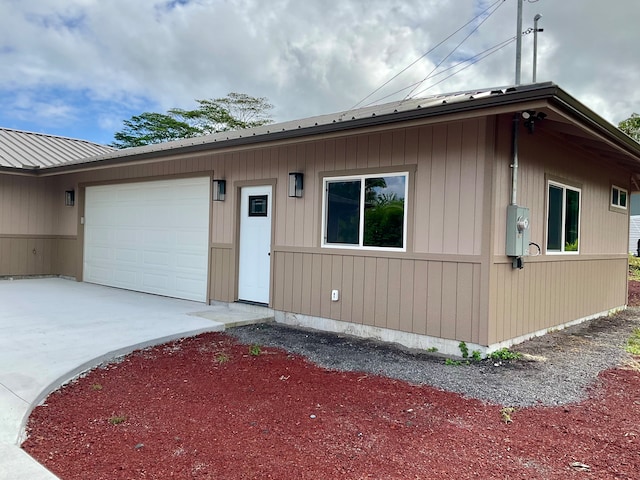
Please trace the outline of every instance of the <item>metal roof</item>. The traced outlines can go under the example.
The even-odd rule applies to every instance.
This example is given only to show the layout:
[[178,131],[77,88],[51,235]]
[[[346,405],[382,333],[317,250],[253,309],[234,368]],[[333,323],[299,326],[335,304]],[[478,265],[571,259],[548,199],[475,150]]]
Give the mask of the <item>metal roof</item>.
[[123,149],[92,159],[80,159],[72,163],[80,163],[126,157],[170,152],[179,153],[182,148],[197,148],[195,149],[213,148],[241,143],[265,142],[283,137],[290,137],[318,133],[327,127],[333,131],[360,127],[353,121],[379,118],[381,123],[390,123],[397,120],[392,117],[400,113],[428,109],[432,107],[462,103],[470,100],[487,98],[500,95],[515,89],[512,87],[500,87],[491,89],[477,90],[435,95],[428,97],[398,101],[345,111],[245,129],[221,132],[213,134],[188,138],[179,140]]
[[57,136],[10,129],[0,127],[0,167],[19,168],[27,170],[34,170],[62,165],[73,161],[82,160],[114,152],[116,149],[86,141]]
[[[552,82],[536,84],[479,89],[394,102],[298,120],[266,125],[249,129],[224,132],[174,141],[118,150],[85,142],[57,137],[42,136],[104,150],[57,157],[57,161],[46,164],[39,164],[40,168],[31,171],[32,174],[53,174],[115,164],[120,164],[240,146],[299,138],[307,136],[338,132],[459,113],[467,113],[495,108],[505,111],[517,112],[534,102],[542,101],[562,112],[570,123],[566,134],[582,143],[591,140],[595,149],[605,145],[604,154],[623,162],[640,173],[640,145]],[[7,170],[15,170],[28,163],[20,161]],[[4,155],[2,141],[0,136],[0,155]],[[0,171],[4,164],[0,161]],[[28,132],[18,132],[24,135]]]

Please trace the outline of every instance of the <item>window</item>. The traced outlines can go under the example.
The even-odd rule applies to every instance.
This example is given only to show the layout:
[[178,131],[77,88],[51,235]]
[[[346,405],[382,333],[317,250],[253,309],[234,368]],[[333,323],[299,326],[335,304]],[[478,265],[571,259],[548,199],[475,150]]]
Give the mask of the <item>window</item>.
[[393,249],[406,249],[406,216],[405,201],[407,193],[407,172],[398,174],[370,175],[328,178],[324,182],[324,223],[323,227],[324,237],[323,246],[332,246],[348,248]]
[[268,195],[260,195],[258,196],[249,196],[249,206],[248,217],[267,217],[268,215],[267,207],[268,203]]
[[613,185],[611,189],[611,206],[616,208],[627,209],[627,204],[628,194],[627,190]]
[[547,247],[546,249],[548,253],[578,253],[579,249],[580,207],[580,189],[573,187],[550,181],[548,185],[547,238]]

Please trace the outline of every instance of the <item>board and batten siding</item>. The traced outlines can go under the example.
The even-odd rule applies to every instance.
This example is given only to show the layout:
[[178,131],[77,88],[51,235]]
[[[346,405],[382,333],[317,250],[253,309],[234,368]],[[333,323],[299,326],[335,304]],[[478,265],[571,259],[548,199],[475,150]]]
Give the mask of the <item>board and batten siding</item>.
[[530,262],[520,271],[512,269],[511,263],[495,264],[491,271],[491,283],[489,344],[496,343],[559,326],[569,322],[626,305],[626,279],[628,260],[624,257],[615,259],[578,259],[571,261],[560,261],[554,260]]
[[[29,187],[18,187],[24,197],[43,195],[35,185],[50,183],[46,195],[61,199],[50,207],[57,224],[42,227],[42,233],[56,232],[59,254],[51,256],[51,273],[81,272],[82,246],[79,221],[83,187],[89,185],[170,178],[200,174],[227,180],[227,194],[225,202],[212,202],[211,216],[209,296],[211,300],[232,301],[236,300],[237,254],[236,246],[239,185],[264,181],[274,184],[274,234],[272,268],[272,306],[277,309],[452,339],[479,342],[486,327],[486,316],[481,307],[482,237],[485,203],[486,118],[477,118],[443,123],[389,128],[355,134],[343,132],[337,135],[199,154],[60,175],[48,180],[44,178],[28,179]],[[405,170],[410,173],[410,188],[407,199],[409,252],[400,253],[347,251],[321,248],[322,202],[323,176]],[[303,198],[289,198],[287,194],[288,172],[305,173]],[[62,206],[64,189],[76,188],[76,207]],[[340,302],[330,302],[331,289],[340,289]]]
[[[517,203],[530,209],[531,241],[540,245],[542,252],[541,256],[525,257],[523,270],[513,269],[509,258],[505,256],[506,209],[511,196],[511,117],[503,116],[498,120],[496,158],[494,169],[494,205],[495,225],[490,282],[489,343],[496,343],[558,326],[598,313],[626,305],[628,215],[609,209],[611,182],[624,187],[629,182],[627,173],[613,165],[603,169],[602,161],[578,145],[568,145],[566,141],[548,133],[541,127],[531,135],[523,128],[520,133],[518,191]],[[581,187],[580,240],[580,254],[545,255],[546,233],[546,202],[547,182],[550,179]]]
[[[520,133],[518,192],[517,204],[530,209],[530,224],[531,240],[544,248],[546,241],[546,195],[548,179],[579,186],[581,191],[580,236],[580,254],[599,255],[611,255],[626,254],[628,246],[628,214],[610,210],[611,183],[629,189],[630,175],[614,164],[604,166],[601,160],[579,145],[572,145],[546,132],[541,127],[530,135],[524,127]],[[495,174],[495,235],[493,252],[496,257],[505,256],[505,245],[506,213],[511,193],[511,147],[510,132],[511,118],[502,117],[498,133],[498,145],[494,170]]]
[[74,238],[64,235],[64,209],[73,210],[73,207],[64,207],[64,190],[59,188],[60,180],[51,178],[36,178],[18,175],[0,175],[0,276],[53,275],[74,275],[75,270],[74,255],[69,256],[69,243]]
[[[279,251],[275,252],[274,267],[273,309],[418,334],[477,343],[481,343],[481,267],[480,263],[394,258],[373,255],[367,256],[340,254]],[[340,291],[340,301],[332,303],[330,294],[333,288]]]

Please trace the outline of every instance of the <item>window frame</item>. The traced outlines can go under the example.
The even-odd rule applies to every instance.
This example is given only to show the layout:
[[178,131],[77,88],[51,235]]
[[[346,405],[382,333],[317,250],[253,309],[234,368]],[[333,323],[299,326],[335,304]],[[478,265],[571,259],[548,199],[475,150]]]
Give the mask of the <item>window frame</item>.
[[[334,176],[329,174],[322,177],[322,214],[321,247],[325,248],[376,251],[401,252],[406,252],[408,247],[408,240],[407,236],[408,226],[408,198],[410,175],[410,171],[386,171],[384,172],[361,174],[338,175]],[[364,186],[366,179],[373,178],[380,178],[383,177],[404,177],[405,180],[404,189],[403,243],[402,247],[388,247],[364,246],[364,220],[365,190]],[[359,240],[359,244],[331,243],[327,242],[327,230],[328,224],[327,220],[328,184],[332,182],[350,181],[359,180],[361,184],[360,195],[359,228],[358,232]]]
[[[610,202],[609,206],[612,211],[621,211],[626,213],[629,207],[629,194],[628,190],[615,184],[611,184],[610,194],[609,198]],[[624,193],[625,199],[625,204],[624,206],[620,204],[621,193]],[[618,204],[614,203],[614,193],[617,189],[618,195]]]
[[[582,202],[582,188],[577,186],[565,183],[561,181],[548,179],[546,189],[546,207],[545,254],[550,255],[579,255],[581,247],[581,224]],[[561,250],[549,250],[548,246],[549,242],[549,219],[550,201],[549,194],[551,186],[562,189],[562,207],[561,230]],[[578,193],[579,198],[578,205],[578,221],[577,225],[578,241],[578,249],[575,251],[566,251],[565,248],[566,241],[565,237],[566,225],[566,190],[570,190]]]

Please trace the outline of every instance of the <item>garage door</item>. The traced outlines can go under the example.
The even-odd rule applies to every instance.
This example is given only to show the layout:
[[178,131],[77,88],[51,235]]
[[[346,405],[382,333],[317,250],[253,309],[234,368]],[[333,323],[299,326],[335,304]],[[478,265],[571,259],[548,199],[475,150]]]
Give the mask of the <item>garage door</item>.
[[209,189],[210,181],[207,177],[89,187],[85,190],[84,245],[84,262],[83,279],[87,282],[173,297],[206,302],[209,230]]

